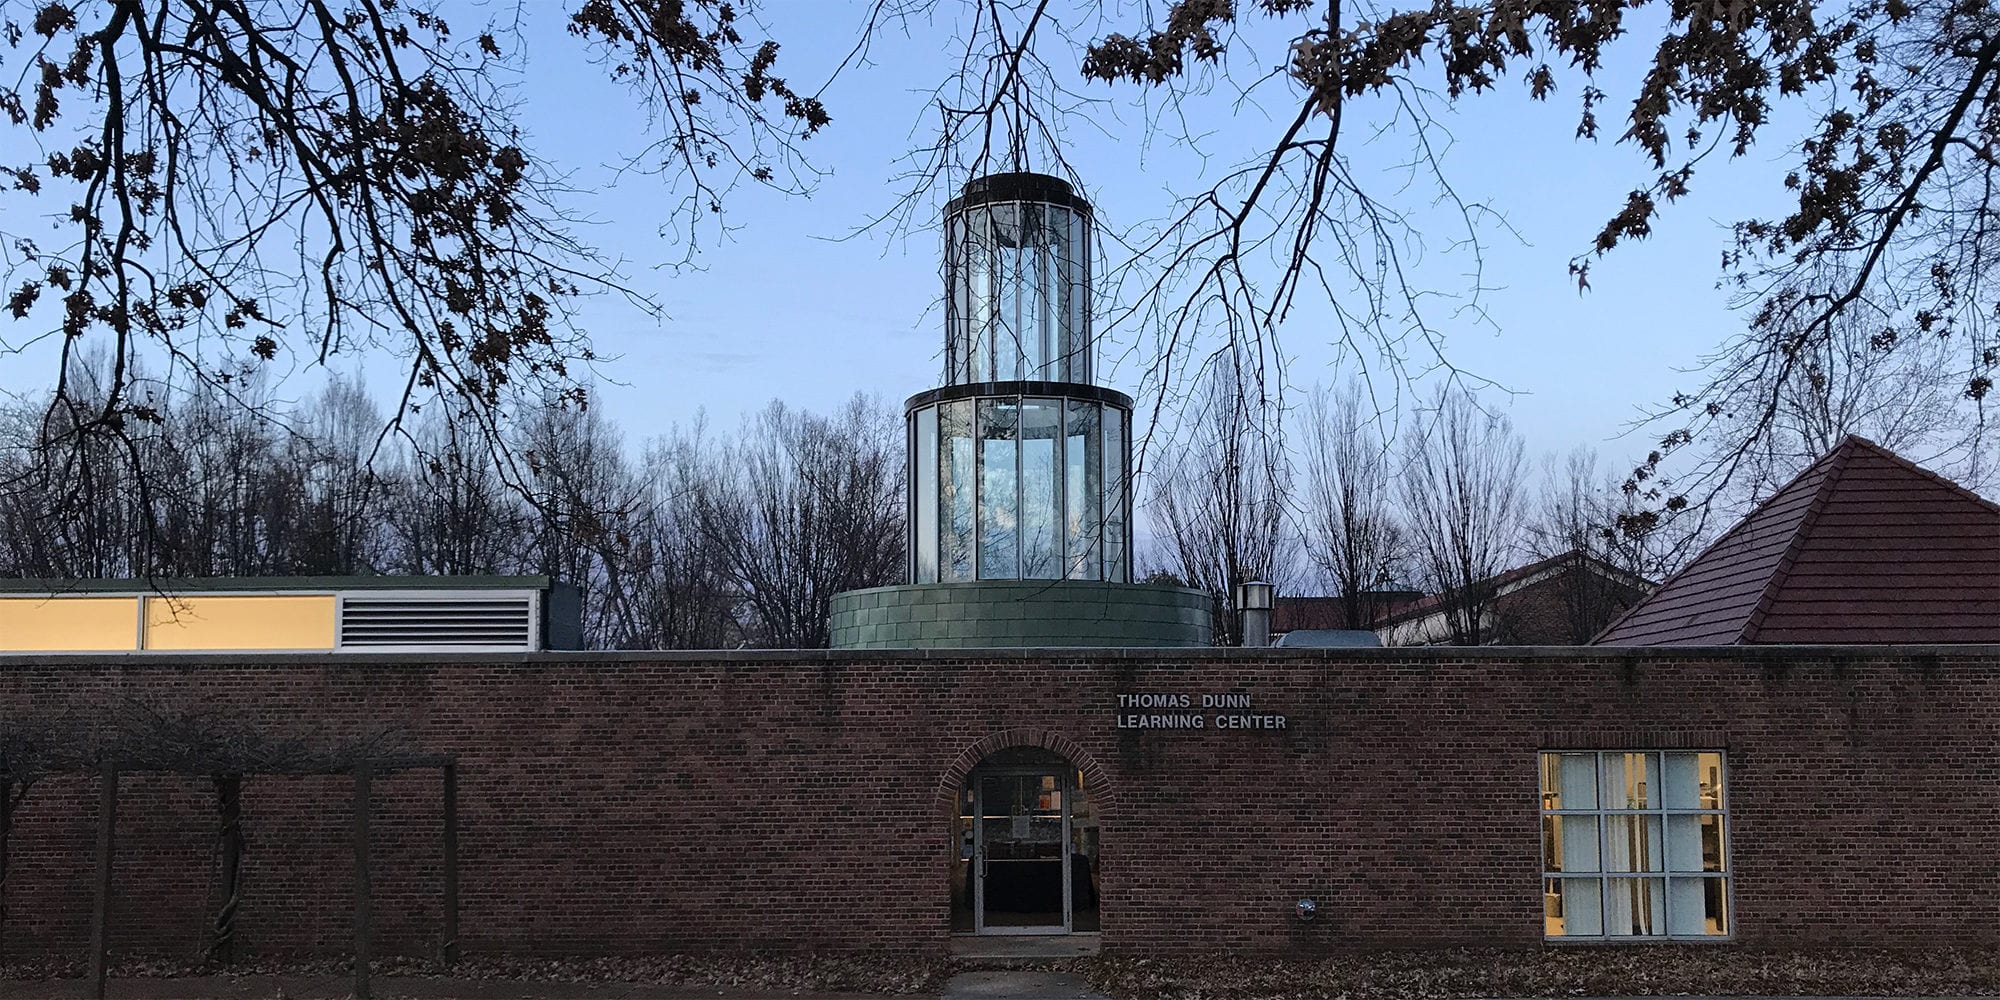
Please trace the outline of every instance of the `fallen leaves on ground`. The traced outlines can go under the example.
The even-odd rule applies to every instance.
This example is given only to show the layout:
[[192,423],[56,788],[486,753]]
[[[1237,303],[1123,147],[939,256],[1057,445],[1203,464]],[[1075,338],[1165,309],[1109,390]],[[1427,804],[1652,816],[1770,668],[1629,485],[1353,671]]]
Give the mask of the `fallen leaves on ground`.
[[[370,965],[376,976],[443,976],[465,980],[503,980],[552,983],[631,982],[694,988],[731,988],[772,991],[874,992],[892,994],[935,992],[949,975],[949,962],[867,954],[835,955],[668,955],[655,957],[586,958],[464,957],[448,968],[435,960],[391,957],[378,959]],[[164,978],[207,975],[311,977],[352,975],[352,963],[344,959],[312,960],[248,959],[221,968],[174,959],[122,957],[111,970],[113,978]],[[33,981],[84,976],[87,967],[81,961],[55,959],[0,964],[0,980]]]
[[[1536,950],[1467,949],[1361,953],[1313,961],[1222,955],[1163,958],[1100,957],[1055,961],[1040,967],[1084,975],[1095,988],[1117,997],[1175,1000],[1461,1000],[1473,997],[1658,996],[1916,996],[2000,994],[2000,950],[1897,951],[1854,948],[1772,952],[1733,945],[1638,945],[1617,947],[1552,947]],[[951,974],[969,967],[942,960],[877,955],[675,955],[633,958],[465,957],[448,969],[432,959],[383,958],[373,964],[376,975],[537,982],[632,982],[691,988],[897,994],[936,993]],[[112,970],[118,978],[159,978],[197,975],[348,976],[352,966],[343,959],[292,961],[254,958],[220,969],[172,959],[124,958]],[[0,965],[0,981],[81,977],[85,965],[70,959]]]
[[1170,998],[1174,1000],[1329,998],[1384,998],[1388,1000],[1447,1000],[1474,997],[1658,996],[1844,996],[1971,995],[2000,993],[2000,951],[1831,949],[1806,952],[1753,950],[1731,945],[1644,945],[1620,947],[1551,947],[1538,950],[1465,949],[1367,953],[1310,961],[1218,956],[1182,959],[1097,958],[1080,967],[1096,988],[1117,996]]

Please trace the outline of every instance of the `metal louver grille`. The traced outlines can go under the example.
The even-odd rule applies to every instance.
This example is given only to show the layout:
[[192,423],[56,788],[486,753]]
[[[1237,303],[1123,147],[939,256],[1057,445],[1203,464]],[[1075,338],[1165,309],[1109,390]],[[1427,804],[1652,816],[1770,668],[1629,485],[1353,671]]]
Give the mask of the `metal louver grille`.
[[344,648],[481,648],[532,649],[534,641],[534,605],[532,595],[522,595],[436,598],[344,597],[339,624],[339,645]]

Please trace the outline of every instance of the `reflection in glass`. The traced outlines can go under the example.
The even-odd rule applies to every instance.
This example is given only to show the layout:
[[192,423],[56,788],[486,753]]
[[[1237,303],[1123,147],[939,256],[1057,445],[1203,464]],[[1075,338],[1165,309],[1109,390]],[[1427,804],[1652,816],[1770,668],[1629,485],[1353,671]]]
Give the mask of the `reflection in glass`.
[[940,506],[947,523],[941,541],[941,578],[948,581],[973,580],[973,548],[975,515],[974,440],[972,434],[972,400],[961,400],[942,404],[940,408],[940,462],[947,470],[940,484]]
[[1091,256],[1093,237],[1089,214],[1071,208],[1066,212],[1069,234],[1062,254],[1064,262],[1062,292],[1065,305],[1065,328],[1059,342],[1066,345],[1059,373],[1071,381],[1090,382],[1093,377],[1093,354],[1091,304],[1092,274]]
[[1127,505],[1122,477],[1112,479],[1125,465],[1107,443],[1123,447],[1124,411],[1093,400],[1006,396],[951,401],[912,409],[908,426],[913,469],[909,491],[915,507],[910,520],[910,575],[916,583],[995,579],[1126,579],[1129,564]]
[[1128,580],[1128,564],[1126,548],[1127,486],[1124,460],[1127,453],[1124,428],[1124,413],[1114,408],[1105,408],[1102,415],[1104,433],[1103,508],[1103,527],[1102,538],[1105,580],[1122,583]]
[[914,496],[913,524],[915,565],[913,579],[917,583],[937,582],[939,571],[938,548],[938,416],[936,407],[924,407],[915,413],[912,473]]
[[1063,540],[1059,522],[1064,500],[1060,486],[1063,404],[1062,400],[1026,399],[1021,403],[1021,489],[1020,514],[1022,538],[1021,577],[1029,579],[1058,579],[1063,573]]
[[1102,577],[1101,555],[1099,545],[1102,529],[1098,514],[1101,496],[1102,440],[1098,404],[1073,400],[1068,402],[1065,433],[1064,516],[1067,553],[1067,578],[1094,580]]
[[1022,378],[1023,346],[1021,314],[1026,282],[1022,273],[1022,256],[1018,251],[1021,238],[1018,211],[1025,206],[1014,203],[990,205],[991,231],[990,240],[985,249],[993,256],[997,285],[997,314],[991,333],[994,355],[994,378],[1004,380]]
[[1089,339],[1090,230],[1088,213],[1066,205],[1033,201],[999,201],[978,204],[949,215],[946,222],[947,376],[950,383],[1018,379],[1087,383],[1091,381]]
[[1020,575],[1020,522],[1019,459],[1017,441],[1020,407],[1018,399],[989,399],[978,399],[977,426],[979,436],[978,571],[979,579],[1014,579]]

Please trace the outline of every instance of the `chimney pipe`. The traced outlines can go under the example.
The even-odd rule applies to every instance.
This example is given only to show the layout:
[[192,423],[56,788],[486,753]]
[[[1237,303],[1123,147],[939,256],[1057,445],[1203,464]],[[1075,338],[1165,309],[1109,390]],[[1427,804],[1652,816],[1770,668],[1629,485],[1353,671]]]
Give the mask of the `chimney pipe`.
[[1241,645],[1247,647],[1261,647],[1270,645],[1270,622],[1274,588],[1271,584],[1259,581],[1240,583],[1236,589],[1236,604],[1241,613]]

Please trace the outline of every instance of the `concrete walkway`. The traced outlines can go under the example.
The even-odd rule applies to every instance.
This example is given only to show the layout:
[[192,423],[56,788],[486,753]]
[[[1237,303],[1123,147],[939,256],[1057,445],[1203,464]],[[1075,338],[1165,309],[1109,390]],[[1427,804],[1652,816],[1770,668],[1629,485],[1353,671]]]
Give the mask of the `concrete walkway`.
[[[716,989],[703,990],[630,983],[543,983],[387,975],[376,977],[371,983],[374,1000],[891,1000],[872,994]],[[196,976],[165,979],[113,979],[106,990],[110,1000],[346,1000],[352,996],[352,979],[346,975]],[[940,997],[944,1000],[1107,1000],[1074,974],[1011,970],[965,972],[949,979]],[[88,1000],[92,985],[82,980],[24,981],[0,981],[0,997],[9,1000]]]

